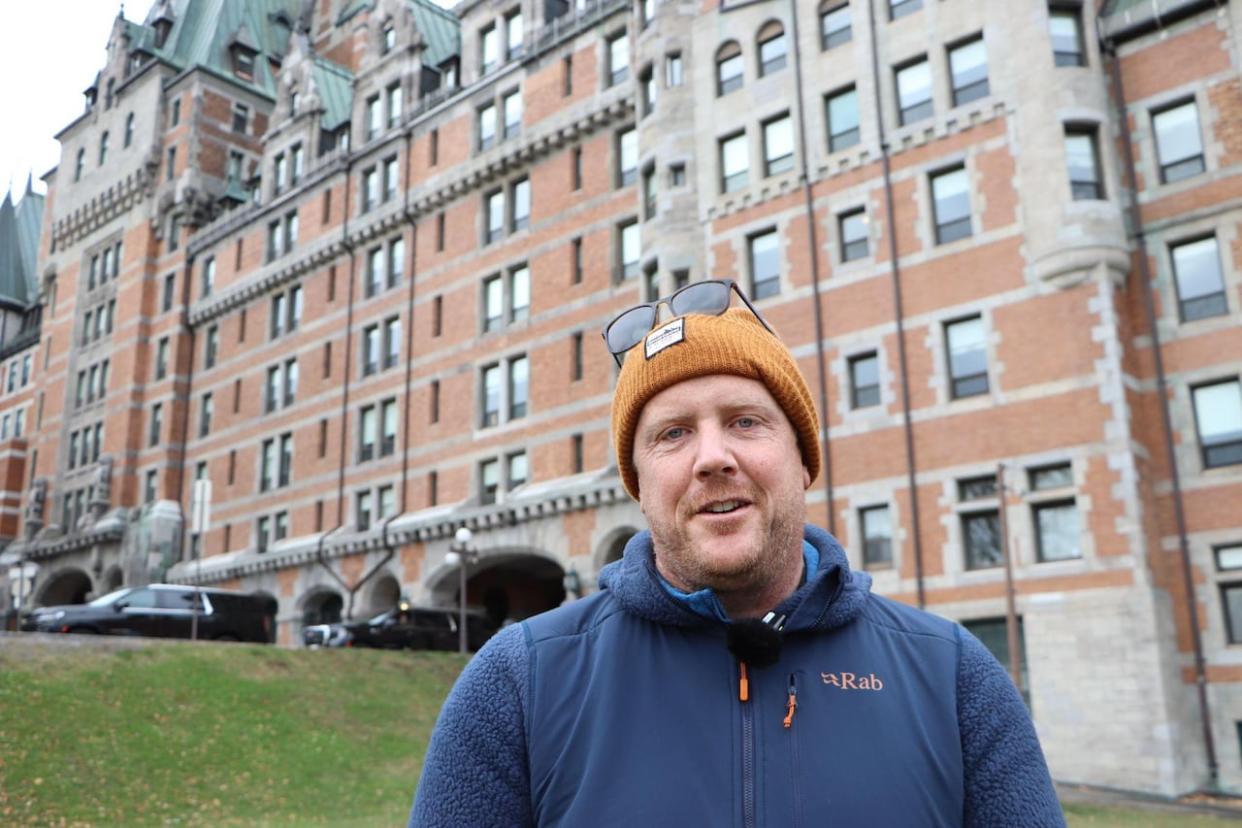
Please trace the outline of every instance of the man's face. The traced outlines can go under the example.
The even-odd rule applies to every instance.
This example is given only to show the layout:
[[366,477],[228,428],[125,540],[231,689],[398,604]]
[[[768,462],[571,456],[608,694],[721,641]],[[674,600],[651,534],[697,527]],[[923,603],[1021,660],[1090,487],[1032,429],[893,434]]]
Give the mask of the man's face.
[[683,381],[655,395],[644,407],[636,430],[633,459],[639,480],[640,505],[652,531],[658,571],[676,587],[690,592],[708,586],[720,592],[759,588],[780,576],[782,568],[801,559],[801,543],[805,510],[805,491],[811,479],[803,464],[794,431],[785,414],[761,382],[723,374]]

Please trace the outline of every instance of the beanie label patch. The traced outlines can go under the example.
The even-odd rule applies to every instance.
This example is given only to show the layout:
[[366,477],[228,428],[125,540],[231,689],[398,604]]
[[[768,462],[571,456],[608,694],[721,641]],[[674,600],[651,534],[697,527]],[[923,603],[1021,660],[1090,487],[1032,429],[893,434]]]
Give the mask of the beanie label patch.
[[650,333],[647,337],[645,343],[645,355],[648,360],[663,350],[685,340],[684,327],[685,317],[679,317]]

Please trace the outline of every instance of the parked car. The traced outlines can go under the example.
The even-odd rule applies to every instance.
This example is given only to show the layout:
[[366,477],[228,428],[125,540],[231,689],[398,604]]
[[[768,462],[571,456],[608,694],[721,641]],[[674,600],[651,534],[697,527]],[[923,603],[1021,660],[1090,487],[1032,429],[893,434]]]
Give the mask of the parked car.
[[[415,607],[403,603],[366,621],[311,625],[303,628],[303,643],[309,647],[369,647],[386,649],[457,650],[459,645],[459,615],[456,609]],[[497,630],[484,613],[467,612],[467,647],[472,650],[480,648]]]
[[33,611],[23,620],[22,631],[105,634],[189,639],[191,635],[196,594],[202,597],[198,617],[198,638],[270,643],[274,640],[276,601],[272,597],[208,588],[197,589],[178,585],[153,584],[146,586],[120,589],[84,604],[42,607]]

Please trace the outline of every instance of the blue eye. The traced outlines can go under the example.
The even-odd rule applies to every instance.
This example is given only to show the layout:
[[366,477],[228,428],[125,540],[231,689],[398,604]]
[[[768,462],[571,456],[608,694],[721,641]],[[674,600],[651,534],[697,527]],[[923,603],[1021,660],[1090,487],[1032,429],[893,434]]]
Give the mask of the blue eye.
[[681,438],[685,433],[685,429],[682,427],[672,427],[665,431],[661,436],[661,440],[675,440]]
[[754,417],[744,416],[738,418],[736,422],[737,425],[743,428],[750,428],[757,425],[757,421]]

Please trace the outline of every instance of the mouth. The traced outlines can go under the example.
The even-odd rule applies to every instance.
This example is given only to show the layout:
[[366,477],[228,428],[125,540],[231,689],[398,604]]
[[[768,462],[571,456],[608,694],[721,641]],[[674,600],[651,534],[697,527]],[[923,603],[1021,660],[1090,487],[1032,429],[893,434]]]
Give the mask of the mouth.
[[704,515],[726,515],[733,514],[744,509],[750,505],[749,501],[738,499],[732,499],[728,500],[717,500],[709,502],[697,510],[697,514]]

